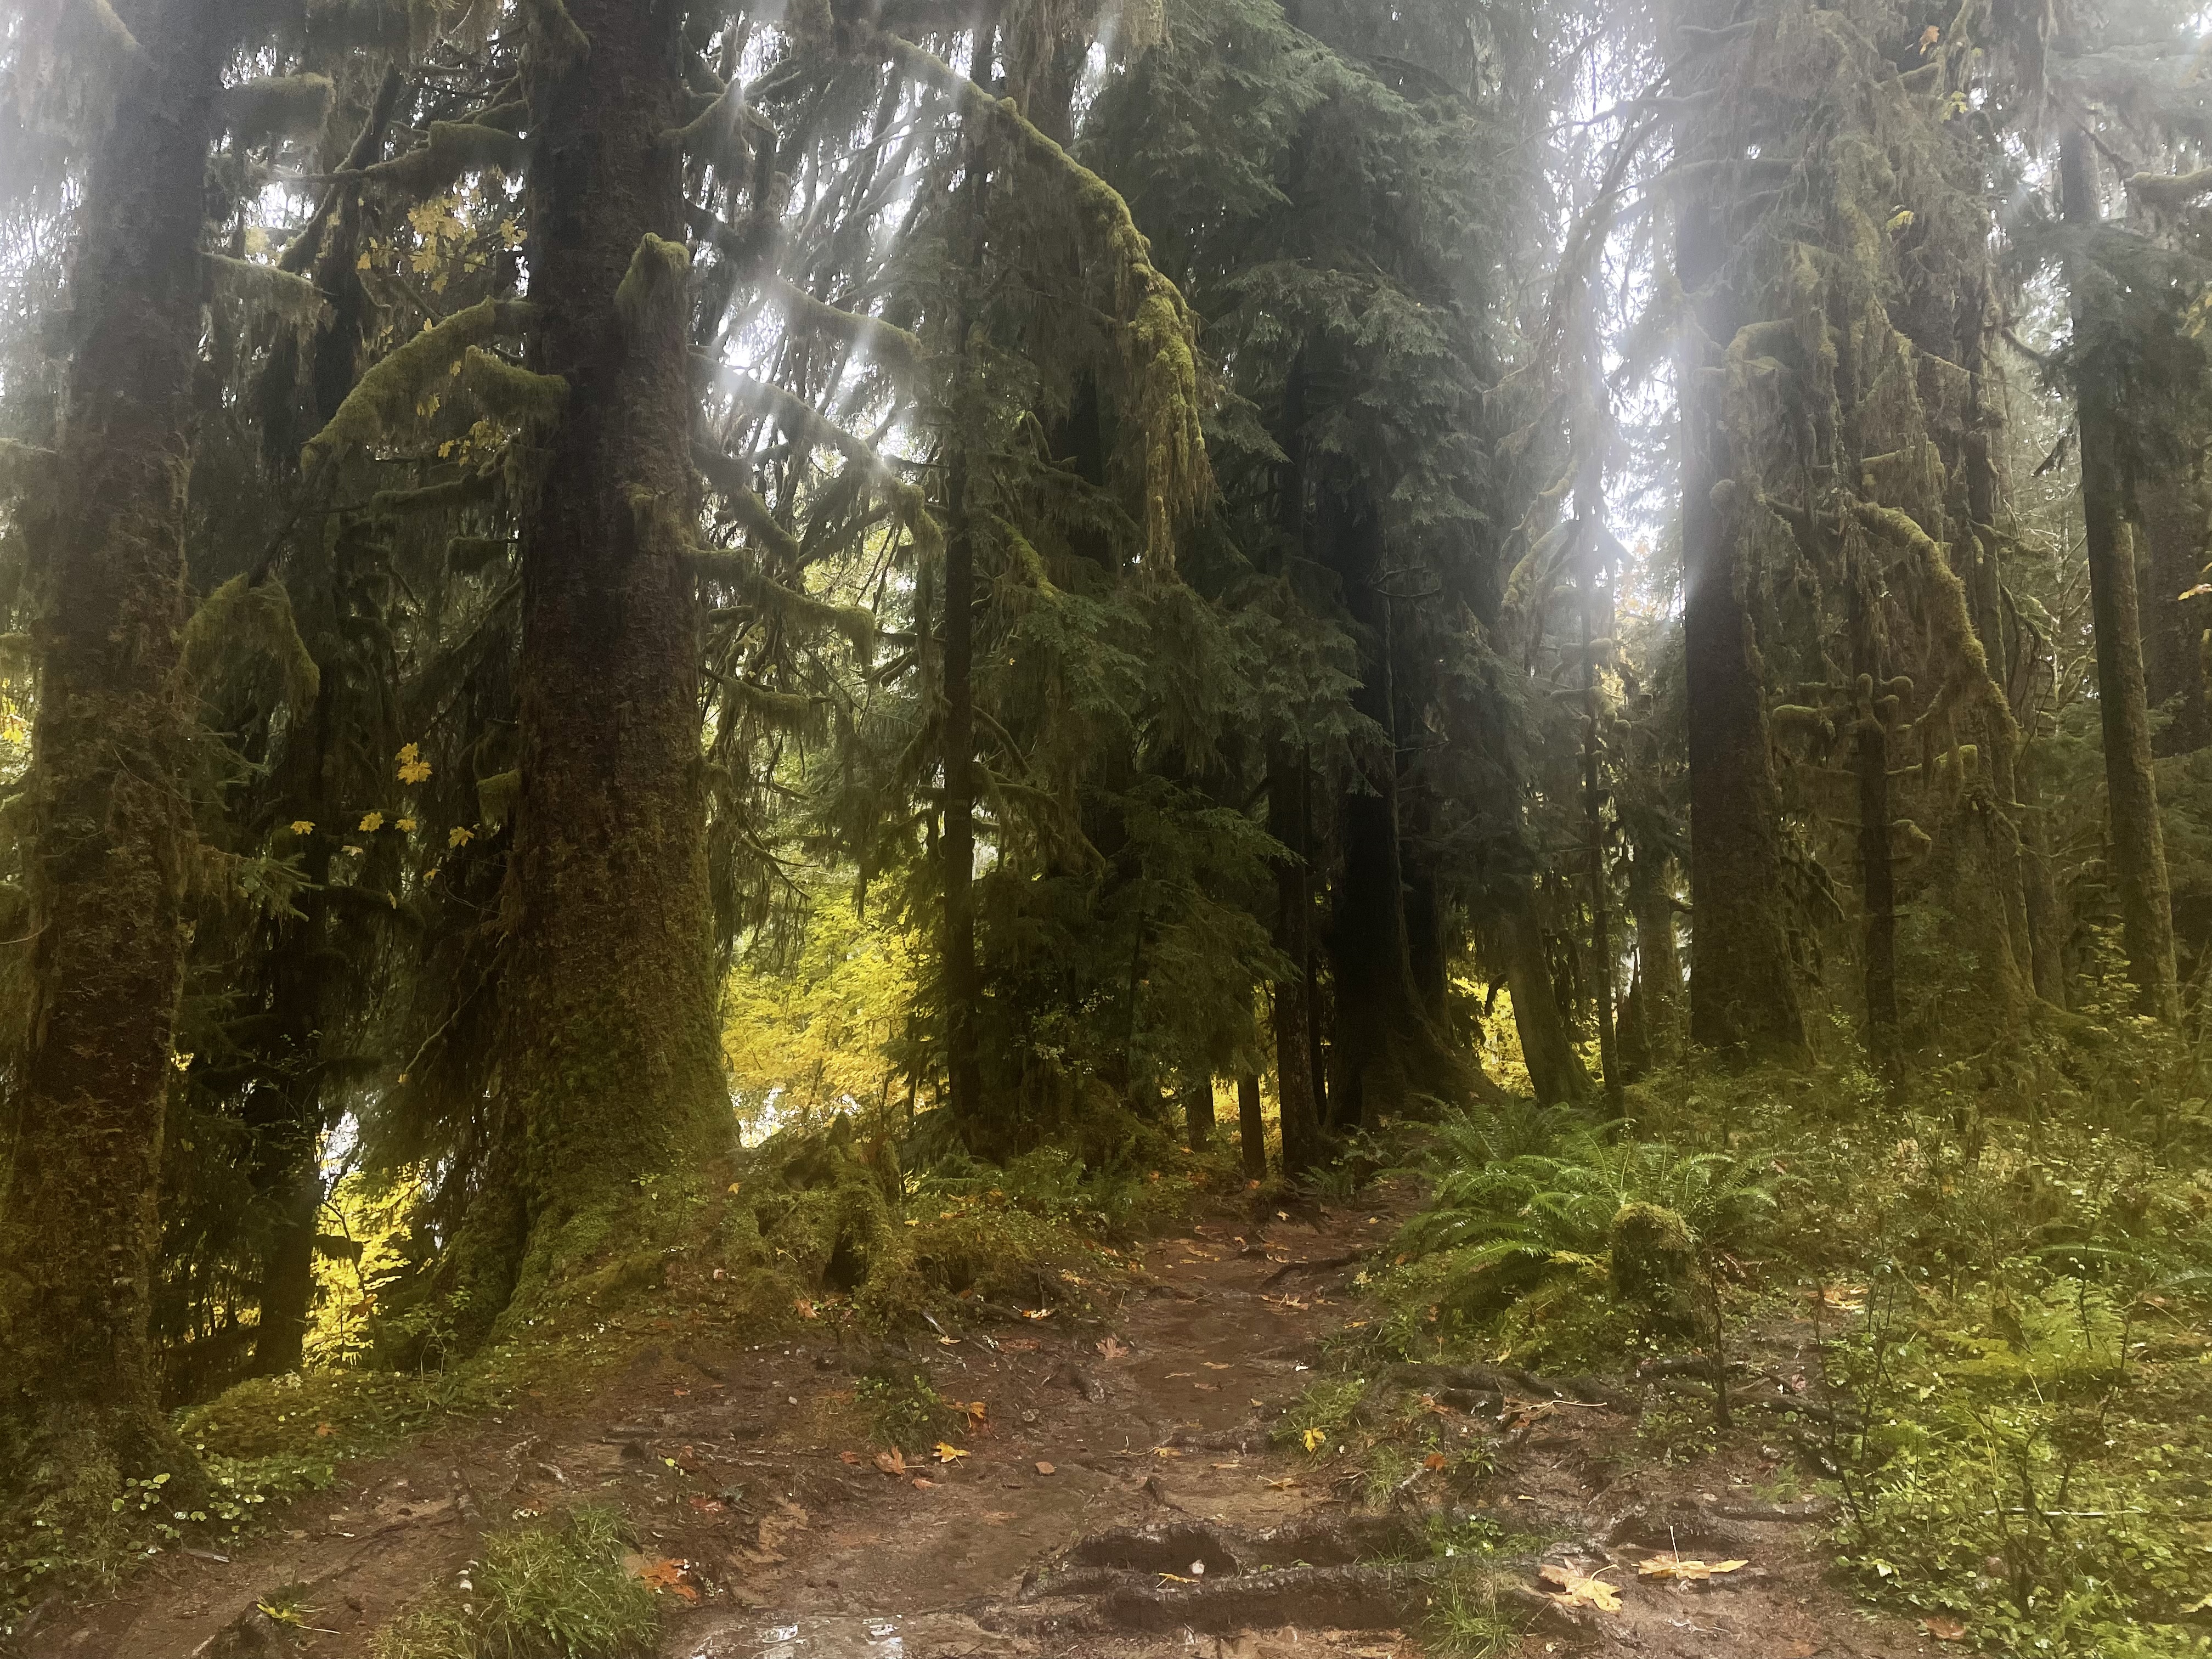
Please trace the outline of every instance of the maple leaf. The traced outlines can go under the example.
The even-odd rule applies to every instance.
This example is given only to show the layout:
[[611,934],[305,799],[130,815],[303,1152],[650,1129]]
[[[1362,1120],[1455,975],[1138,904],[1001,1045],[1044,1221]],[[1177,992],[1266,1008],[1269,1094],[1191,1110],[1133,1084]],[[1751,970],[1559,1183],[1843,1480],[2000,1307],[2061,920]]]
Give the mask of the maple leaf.
[[313,820],[299,819],[291,822],[289,828],[295,836],[303,836],[312,833],[316,827]]
[[1736,1571],[1750,1565],[1747,1559],[1735,1559],[1709,1564],[1700,1559],[1680,1557],[1672,1553],[1662,1553],[1642,1562],[1638,1568],[1639,1577],[1686,1582],[1707,1579],[1717,1575]]
[[981,1425],[985,1422],[987,1416],[987,1402],[979,1400],[963,1403],[960,1407],[969,1420],[971,1425]]
[[1316,1452],[1327,1441],[1328,1437],[1326,1431],[1317,1427],[1310,1427],[1303,1431],[1302,1439],[1305,1450],[1310,1453]]
[[396,821],[396,828],[404,834],[412,834],[417,827],[416,821],[410,817],[403,817]]
[[682,1560],[663,1558],[643,1562],[635,1575],[644,1583],[657,1591],[672,1591],[688,1601],[697,1601],[697,1589],[684,1581],[690,1564]]
[[1031,1320],[1042,1320],[1051,1318],[1055,1310],[1049,1308],[1021,1310],[1024,1317]]
[[455,826],[449,831],[448,842],[449,849],[457,849],[474,840],[474,831],[464,826]]
[[1425,1460],[1424,1466],[1426,1469],[1432,1471],[1440,1470],[1446,1467],[1447,1460],[1442,1452],[1431,1452]]
[[1132,1350],[1110,1335],[1096,1344],[1097,1351],[1108,1360],[1115,1360],[1127,1356]]
[[373,833],[380,830],[385,822],[384,816],[380,811],[370,811],[363,815],[358,825],[359,830],[363,832]]
[[1582,1575],[1563,1566],[1547,1564],[1540,1570],[1539,1578],[1555,1591],[1551,1599],[1565,1607],[1586,1607],[1600,1612],[1619,1612],[1621,1605],[1618,1589],[1597,1577]]
[[904,1475],[907,1472],[902,1451],[896,1447],[886,1451],[877,1452],[872,1459],[876,1468],[886,1474],[896,1476]]
[[1920,1621],[1923,1628],[1939,1641],[1961,1641],[1967,1636],[1967,1627],[1961,1620],[1944,1615],[1931,1615]]
[[934,1455],[940,1464],[951,1464],[970,1456],[970,1453],[945,1442],[939,1442],[934,1448]]

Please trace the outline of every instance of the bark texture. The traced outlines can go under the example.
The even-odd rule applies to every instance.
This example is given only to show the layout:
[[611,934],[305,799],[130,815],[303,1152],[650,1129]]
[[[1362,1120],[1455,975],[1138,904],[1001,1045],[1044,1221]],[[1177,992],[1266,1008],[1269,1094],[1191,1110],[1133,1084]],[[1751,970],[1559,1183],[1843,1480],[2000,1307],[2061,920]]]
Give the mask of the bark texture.
[[558,1280],[612,1241],[610,1220],[651,1178],[719,1149],[732,1121],[720,1063],[698,738],[696,588],[683,557],[696,496],[688,462],[687,304],[681,269],[653,270],[653,236],[680,244],[684,222],[678,153],[659,137],[684,121],[675,9],[645,0],[571,0],[567,10],[590,42],[588,52],[538,88],[538,145],[529,179],[532,294],[542,309],[532,368],[567,380],[568,392],[524,512],[520,789],[505,909],[511,930],[501,1075],[524,1133],[523,1182],[532,1278]]
[[227,35],[216,0],[166,0],[129,10],[143,54],[121,64],[115,121],[92,159],[71,295],[77,328],[50,519],[33,526],[45,592],[35,640],[40,685],[23,842],[29,907],[29,1015],[0,1121],[0,1480],[15,1500],[104,1516],[123,1476],[190,1468],[158,1409],[148,1331],[149,1279],[159,1241],[157,1197],[173,1029],[186,938],[182,911],[193,835],[179,776],[188,720],[173,676],[182,620],[191,398],[199,334],[206,158]]
[[1780,803],[1769,746],[1761,672],[1749,604],[1740,504],[1732,499],[1729,441],[1712,373],[1737,324],[1720,254],[1725,240],[1717,210],[1703,201],[1685,204],[1678,237],[1677,266],[1686,289],[1697,296],[1698,340],[1687,351],[1683,383],[1685,642],[1691,794],[1690,871],[1693,913],[1691,1035],[1700,1045],[1746,1056],[1802,1061],[1807,1054],[1802,1018],[1785,929],[1781,876]]
[[[2121,913],[2124,945],[2139,1011],[2169,1021],[2177,1017],[2174,946],[2168,884],[2152,759],[2133,539],[2126,517],[2126,483],[2118,453],[2116,392],[2110,369],[2092,353],[2081,368],[2077,413],[2086,542],[2107,794],[2109,872]],[[2087,137],[2075,128],[2062,139],[2061,163],[2064,215],[2069,222],[2089,226],[2100,217],[2094,166]],[[2086,309],[2078,293],[2075,305],[2077,328]]]
[[2136,500],[2141,539],[2138,575],[2147,704],[2167,717],[2154,740],[2154,753],[2162,756],[2188,754],[2212,745],[2212,704],[2208,704],[2203,644],[2207,622],[2207,599],[2179,597],[2199,586],[2208,557],[2206,508],[2195,477],[2179,472],[2137,485]]

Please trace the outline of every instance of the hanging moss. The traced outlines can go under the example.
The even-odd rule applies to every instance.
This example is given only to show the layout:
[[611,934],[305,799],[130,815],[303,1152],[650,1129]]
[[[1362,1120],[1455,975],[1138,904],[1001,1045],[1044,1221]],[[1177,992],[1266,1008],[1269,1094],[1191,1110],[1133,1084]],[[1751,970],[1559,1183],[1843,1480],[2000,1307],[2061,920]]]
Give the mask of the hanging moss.
[[825,303],[781,276],[770,276],[768,286],[787,313],[794,332],[811,332],[841,340],[872,361],[902,388],[917,384],[923,370],[925,354],[917,337],[878,318],[856,313]]
[[686,305],[686,280],[691,268],[689,250],[683,246],[648,232],[641,238],[615,295],[615,309],[628,335],[634,339],[650,337],[657,326],[683,314]]
[[216,589],[192,614],[183,630],[177,672],[183,685],[193,690],[211,683],[228,665],[252,656],[264,656],[276,665],[286,699],[295,709],[313,703],[319,690],[320,672],[301,639],[286,588],[272,575],[256,584],[243,573]]
[[479,346],[467,346],[462,358],[462,383],[492,418],[509,426],[526,429],[547,426],[558,419],[569,392],[568,383],[560,376],[540,374],[515,365]]
[[530,306],[518,301],[486,300],[429,327],[380,360],[363,375],[328,424],[303,447],[301,465],[311,469],[333,455],[378,442],[415,418],[415,410],[472,348],[501,336],[518,334],[529,326],[534,314]]
[[302,336],[311,332],[330,314],[328,302],[311,281],[272,265],[210,252],[203,256],[216,294],[241,308],[256,313]]
[[225,88],[216,101],[216,117],[239,145],[248,148],[275,139],[305,137],[319,131],[327,118],[333,100],[333,85],[328,76],[310,73],[254,79]]
[[492,168],[510,176],[519,176],[526,167],[530,146],[526,141],[503,128],[478,122],[433,121],[424,144],[403,155],[362,169],[364,178],[422,200],[444,192],[468,173]]
[[480,821],[487,825],[496,826],[505,823],[520,793],[520,778],[519,769],[478,778],[476,784]]

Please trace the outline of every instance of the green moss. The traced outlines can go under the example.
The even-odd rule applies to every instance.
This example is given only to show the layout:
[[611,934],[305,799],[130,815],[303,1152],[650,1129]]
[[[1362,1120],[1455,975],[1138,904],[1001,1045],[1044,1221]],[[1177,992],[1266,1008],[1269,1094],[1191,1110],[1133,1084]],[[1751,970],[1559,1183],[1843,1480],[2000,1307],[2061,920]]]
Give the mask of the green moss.
[[204,600],[186,623],[180,643],[178,672],[183,684],[194,688],[212,680],[226,664],[249,656],[265,656],[276,666],[286,699],[295,710],[313,704],[319,690],[320,672],[300,635],[287,590],[273,574],[257,584],[243,573],[223,584]]
[[362,375],[330,422],[303,447],[301,466],[309,470],[334,456],[380,441],[416,417],[416,408],[450,376],[469,350],[500,336],[518,334],[528,326],[534,313],[526,302],[486,300],[428,328],[382,358]]
[[472,344],[465,350],[461,362],[463,383],[491,417],[508,426],[526,428],[550,425],[559,417],[570,390],[565,378],[532,372]]
[[530,145],[514,134],[495,126],[470,122],[433,121],[422,146],[364,170],[364,176],[419,199],[439,195],[471,171],[491,169],[518,175],[526,165]]
[[1614,1297],[1626,1303],[1656,1310],[1668,1307],[1686,1285],[1696,1264],[1695,1243],[1682,1217],[1673,1210],[1649,1202],[1633,1201],[1622,1205],[1609,1227],[1608,1285]]
[[225,88],[217,100],[216,116],[240,146],[250,147],[274,138],[307,136],[319,130],[329,113],[333,96],[333,85],[328,76],[308,73],[254,79]]
[[644,337],[683,317],[686,301],[686,281],[691,267],[688,248],[648,232],[641,238],[614,296],[615,309],[627,334],[634,340]]

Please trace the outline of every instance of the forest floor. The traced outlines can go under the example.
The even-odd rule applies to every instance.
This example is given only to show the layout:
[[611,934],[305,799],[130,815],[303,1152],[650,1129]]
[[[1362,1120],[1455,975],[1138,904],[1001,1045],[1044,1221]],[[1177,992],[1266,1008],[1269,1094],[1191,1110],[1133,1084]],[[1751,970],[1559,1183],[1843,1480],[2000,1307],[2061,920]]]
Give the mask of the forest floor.
[[[1383,1182],[1359,1206],[1224,1205],[1145,1249],[1127,1301],[1096,1323],[1059,1314],[871,1346],[830,1330],[813,1340],[647,1347],[573,1404],[536,1402],[414,1441],[402,1454],[358,1462],[234,1553],[170,1550],[103,1602],[49,1610],[21,1643],[27,1659],[216,1659],[301,1651],[325,1659],[367,1659],[379,1628],[425,1596],[465,1583],[487,1532],[590,1498],[624,1510],[665,1607],[659,1651],[671,1659],[951,1659],[981,1656],[1311,1659],[1449,1653],[1438,1607],[1476,1577],[1492,1622],[1522,1627],[1516,1655],[1588,1651],[1747,1659],[1884,1659],[1946,1650],[1919,1628],[1871,1615],[1831,1577],[1818,1507],[1761,1500],[1783,1454],[1738,1435],[1718,1453],[1672,1466],[1639,1441],[1632,1410],[1507,1387],[1458,1411],[1424,1397],[1459,1443],[1487,1442],[1480,1479],[1450,1493],[1422,1466],[1378,1508],[1329,1445],[1272,1444],[1283,1415],[1313,1378],[1324,1338],[1368,1315],[1355,1279],[1410,1206],[1412,1191]],[[889,1363],[926,1373],[945,1400],[979,1403],[950,1462],[878,1456],[856,1390],[861,1373]],[[1740,1565],[1709,1577],[1644,1571],[1665,1553]],[[1488,1541],[1478,1564],[1438,1553],[1454,1526]],[[282,1588],[301,1624],[279,1626],[258,1609]],[[1762,1337],[1786,1376],[1791,1332]]]

